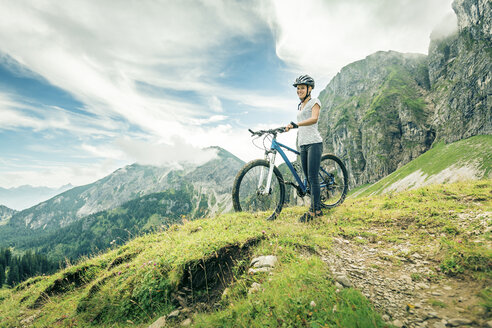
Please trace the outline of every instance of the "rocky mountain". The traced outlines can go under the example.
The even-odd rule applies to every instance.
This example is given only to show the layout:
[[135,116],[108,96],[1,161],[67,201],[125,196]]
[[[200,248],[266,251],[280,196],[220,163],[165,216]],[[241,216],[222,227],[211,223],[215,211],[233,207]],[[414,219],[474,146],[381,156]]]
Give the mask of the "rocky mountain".
[[13,214],[14,214],[18,211],[9,208],[5,206],[1,205],[0,206],[0,226],[5,224],[9,221]]
[[11,188],[0,188],[0,204],[17,210],[22,210],[30,207],[40,203],[53,197],[54,196],[74,187],[70,184],[68,184],[59,188],[39,187],[34,187],[29,185],[25,185],[17,187]]
[[325,151],[333,152],[344,160],[350,175],[350,183],[352,187],[377,181],[425,152],[434,144],[441,141],[449,142],[480,134],[492,134],[492,99],[492,61],[491,22],[492,10],[489,0],[457,0],[452,4],[458,20],[458,31],[450,35],[432,34],[428,55],[404,54],[392,51],[376,53],[343,68],[319,95],[323,106],[320,117],[320,130],[324,138]]
[[42,230],[38,233],[15,238],[9,246],[15,247],[16,251],[34,249],[40,253],[47,255],[51,261],[61,261],[68,259],[74,261],[83,256],[97,253],[111,247],[122,245],[129,240],[145,233],[164,230],[172,224],[181,222],[185,219],[189,220],[203,217],[211,212],[207,195],[198,194],[192,184],[183,184],[177,189],[169,189],[162,192],[149,194],[129,201],[116,208],[95,213],[82,218],[62,228],[46,232]]
[[408,162],[428,149],[433,143],[435,135],[430,122],[432,112],[429,106],[428,96],[430,87],[425,55],[403,54],[391,51],[375,53],[363,60],[351,64],[345,67],[332,80],[319,96],[323,106],[320,117],[319,129],[324,138],[325,150],[333,152],[344,160],[349,171],[351,185],[359,185],[380,179],[393,171],[402,163]]
[[457,15],[458,27],[458,32],[448,37],[442,37],[437,33],[431,35],[428,58],[429,78],[432,90],[431,96],[434,109],[433,122],[438,140],[450,142],[481,134],[492,134],[492,2],[485,0],[454,0],[453,8]]
[[152,193],[160,192],[171,189],[177,189],[186,184],[192,184],[195,189],[194,194],[194,202],[207,202],[210,206],[210,214],[229,210],[232,206],[230,202],[232,183],[236,173],[244,163],[239,159],[223,149],[217,148],[217,157],[201,165],[184,164],[179,167],[174,166],[162,167],[135,164],[124,167],[101,179],[91,184],[74,188],[26,210],[19,212],[12,216],[8,225],[10,229],[23,228],[30,230],[50,230],[62,228],[90,214],[113,208],[133,199]]

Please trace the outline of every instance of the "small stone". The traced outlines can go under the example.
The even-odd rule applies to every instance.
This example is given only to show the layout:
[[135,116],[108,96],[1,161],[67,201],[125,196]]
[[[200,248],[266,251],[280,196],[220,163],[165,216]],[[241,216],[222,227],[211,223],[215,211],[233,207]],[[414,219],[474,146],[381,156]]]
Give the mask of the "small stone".
[[343,275],[340,275],[336,276],[336,281],[338,282],[345,287],[350,288],[348,287],[352,287],[352,283],[350,281],[347,276]]
[[398,319],[394,320],[392,324],[397,327],[400,328],[401,328],[405,325],[399,320]]
[[152,324],[147,328],[162,328],[166,326],[166,318],[163,316],[158,319]]
[[404,282],[410,284],[412,283],[412,280],[410,276],[406,275],[403,275],[399,278]]
[[172,311],[167,317],[169,319],[174,318],[179,316],[180,312],[180,310],[174,310],[176,311]]
[[471,320],[464,318],[456,318],[448,320],[448,325],[454,327],[465,325],[469,325],[473,322]]
[[193,311],[189,308],[182,308],[184,309],[180,310],[180,313],[183,314],[192,312]]
[[254,282],[248,292],[248,294],[252,294],[257,292],[260,291],[261,287],[262,286],[258,283]]
[[343,287],[339,282],[335,282],[335,287],[338,289],[343,289]]
[[386,322],[389,322],[390,318],[387,314],[383,314],[385,315],[382,315],[382,319]]
[[33,316],[30,316],[24,319],[19,323],[26,325],[27,325],[32,323],[36,317],[36,315],[31,315]]
[[437,322],[435,323],[434,323],[432,327],[435,328],[446,328],[446,325],[442,322]]
[[487,322],[486,325],[487,328],[492,328],[492,320],[491,320]]
[[182,321],[180,325],[183,326],[190,326],[192,322],[193,321],[189,318],[185,319],[184,321]]
[[435,291],[431,293],[431,295],[436,296],[442,296],[442,293],[437,291]]
[[311,301],[310,304],[311,307],[316,307],[316,303],[313,301]]
[[436,313],[438,312],[428,312],[426,316],[426,320],[435,318],[439,318],[438,314]]
[[270,267],[270,268],[275,266],[277,262],[278,261],[276,256],[270,255],[266,256],[260,256],[252,260],[250,266],[252,266],[256,268]]
[[251,268],[248,270],[248,274],[252,275],[258,273],[264,272],[268,272],[272,270],[272,268],[270,267],[262,267],[260,268],[256,268],[258,269]]
[[420,289],[428,289],[430,286],[428,284],[422,283],[417,283],[415,286]]
[[444,286],[443,289],[448,291],[452,290],[452,287],[448,286]]

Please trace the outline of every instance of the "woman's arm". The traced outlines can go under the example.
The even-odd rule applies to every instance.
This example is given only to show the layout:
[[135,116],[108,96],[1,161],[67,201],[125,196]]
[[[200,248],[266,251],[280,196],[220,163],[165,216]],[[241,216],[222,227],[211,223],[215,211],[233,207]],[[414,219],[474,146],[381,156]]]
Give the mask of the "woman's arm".
[[299,127],[300,126],[308,126],[314,124],[318,121],[319,116],[320,108],[319,104],[315,104],[312,108],[312,114],[310,118],[308,119],[297,123]]
[[[314,124],[318,121],[320,109],[320,105],[316,104],[312,107],[312,113],[311,118],[308,119],[297,123],[298,126],[308,126]],[[288,124],[285,130],[286,132],[293,128],[292,124]]]

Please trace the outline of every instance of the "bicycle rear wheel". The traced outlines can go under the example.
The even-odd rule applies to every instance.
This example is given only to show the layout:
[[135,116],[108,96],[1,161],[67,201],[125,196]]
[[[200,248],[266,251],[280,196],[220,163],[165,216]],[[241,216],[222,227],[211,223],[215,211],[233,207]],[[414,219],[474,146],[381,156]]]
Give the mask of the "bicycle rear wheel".
[[274,167],[270,189],[266,192],[267,179],[269,168],[269,163],[265,160],[255,160],[246,164],[238,173],[234,181],[232,197],[235,211],[245,211],[249,212],[266,211],[271,213],[268,219],[275,219],[281,211],[284,202],[285,192],[285,187],[283,178],[277,167]]
[[319,175],[320,175],[320,180],[321,202],[323,208],[331,208],[340,205],[344,200],[348,191],[348,176],[347,171],[342,161],[334,155],[330,154],[326,154],[322,156]]

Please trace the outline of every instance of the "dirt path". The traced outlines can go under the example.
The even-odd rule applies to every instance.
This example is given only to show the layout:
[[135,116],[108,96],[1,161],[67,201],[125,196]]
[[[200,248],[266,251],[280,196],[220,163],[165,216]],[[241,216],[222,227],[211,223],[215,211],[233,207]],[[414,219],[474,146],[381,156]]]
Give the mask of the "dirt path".
[[353,287],[361,291],[373,304],[387,322],[399,327],[418,327],[441,328],[452,326],[459,327],[492,327],[492,322],[485,318],[485,310],[480,304],[483,300],[477,296],[486,286],[486,281],[475,281],[468,278],[454,278],[435,273],[439,262],[418,253],[414,253],[408,257],[398,256],[408,245],[373,243],[363,240],[359,242],[336,237],[332,249],[321,251],[321,258],[329,265],[334,276],[339,284]]

